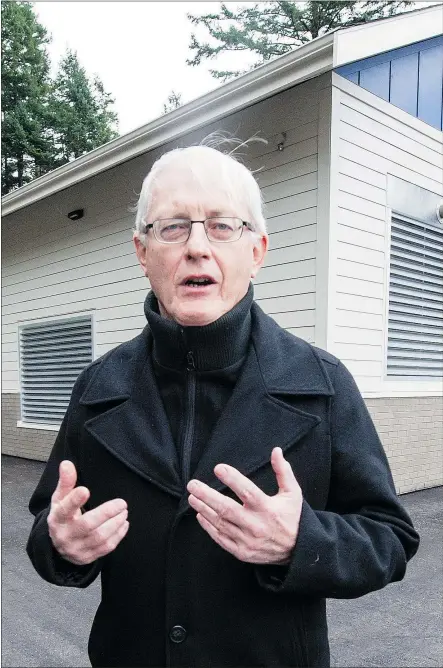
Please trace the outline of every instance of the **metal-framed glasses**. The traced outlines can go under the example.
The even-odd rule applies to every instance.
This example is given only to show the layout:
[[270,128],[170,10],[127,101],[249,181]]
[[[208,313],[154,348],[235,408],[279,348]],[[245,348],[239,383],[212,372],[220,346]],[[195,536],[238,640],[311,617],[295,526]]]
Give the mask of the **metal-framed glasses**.
[[192,225],[198,223],[203,224],[208,240],[217,243],[226,243],[238,241],[241,237],[245,227],[252,230],[252,224],[235,217],[214,217],[203,220],[193,220],[177,218],[163,219],[159,219],[150,224],[145,225],[146,233],[148,229],[152,229],[155,237],[158,242],[168,244],[186,243],[191,235]]

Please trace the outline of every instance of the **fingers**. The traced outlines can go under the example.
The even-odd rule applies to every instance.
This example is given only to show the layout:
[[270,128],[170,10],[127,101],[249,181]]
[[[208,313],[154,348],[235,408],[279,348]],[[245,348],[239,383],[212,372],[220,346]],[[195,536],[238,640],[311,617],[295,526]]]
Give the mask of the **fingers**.
[[[55,504],[55,510],[48,517],[48,522],[51,538],[56,549],[66,558],[78,565],[91,563],[98,558],[104,556],[114,550],[126,534],[129,528],[127,503],[121,499],[113,499],[92,510],[77,517],[69,516],[74,503],[68,508],[59,508],[71,502],[70,496],[74,497],[77,490],[83,488],[77,488],[58,504]],[[68,520],[60,522],[60,513],[65,517],[64,513],[68,513]],[[54,513],[59,512],[59,517]]]
[[51,514],[56,521],[63,523],[68,521],[74,517],[89,498],[90,494],[89,490],[85,487],[77,487],[71,491],[58,502],[53,494],[53,503],[51,509]]
[[267,496],[255,484],[233,467],[225,464],[220,464],[215,467],[214,471],[217,477],[236,494],[241,501],[249,507],[259,508],[266,504]]
[[84,550],[90,550],[96,558],[108,553],[114,549],[126,533],[129,526],[127,519],[129,510],[125,509],[119,513],[101,524],[97,528],[90,532],[84,542]]
[[236,543],[233,539],[226,535],[220,532],[204,517],[200,514],[197,514],[197,519],[202,527],[214,541],[224,549],[229,552],[235,556],[237,556],[238,551],[238,547]]
[[192,480],[188,485],[188,490],[191,494],[188,501],[199,513],[204,505],[213,510],[216,515],[233,523],[239,526],[243,526],[247,521],[247,516],[242,505],[236,501],[218,492],[200,481]]
[[105,556],[115,550],[127,533],[129,528],[129,523],[126,518],[128,512],[125,510],[104,528],[100,532],[96,531],[89,535],[87,539],[73,541],[68,549],[58,548],[65,558],[78,565],[84,565],[92,563],[98,559]]
[[271,464],[276,477],[280,493],[284,493],[293,492],[299,488],[298,483],[293,473],[290,463],[285,459],[281,448],[277,447],[273,449],[271,456]]
[[212,509],[203,502],[191,495],[189,498],[189,503],[198,513],[197,517],[199,520],[203,518],[221,535],[226,537],[238,544],[244,543],[248,537],[252,537],[260,532],[256,523],[252,521],[252,518],[245,517],[245,522],[240,525],[234,523],[229,520],[225,514],[219,514]]
[[92,555],[94,560],[105,556],[116,549],[116,548],[125,536],[128,531],[129,527],[129,523],[126,519],[113,534],[94,551]]
[[77,473],[74,465],[70,460],[65,460],[60,463],[59,470],[59,478],[56,490],[54,492],[52,499],[57,502],[63,499],[68,493],[74,489],[77,481]]
[[119,516],[125,510],[127,515],[127,503],[122,499],[113,499],[102,504],[94,509],[87,512],[82,515],[80,524],[85,531],[91,532],[105,525],[110,521]]
[[216,504],[217,510],[194,495],[190,495],[188,499],[189,504],[199,513],[209,521],[216,528],[221,531],[226,532],[233,537],[240,537],[244,531],[252,532],[254,529],[253,523],[244,510],[239,504],[226,497],[222,497],[222,502]]

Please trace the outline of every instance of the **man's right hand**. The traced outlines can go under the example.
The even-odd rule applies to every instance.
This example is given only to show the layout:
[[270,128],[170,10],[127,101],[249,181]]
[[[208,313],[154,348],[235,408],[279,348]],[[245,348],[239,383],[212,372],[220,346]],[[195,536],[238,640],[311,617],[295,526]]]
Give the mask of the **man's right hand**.
[[77,480],[77,474],[74,464],[70,461],[66,460],[60,463],[58,485],[52,496],[50,512],[47,519],[50,537],[55,548],[64,558],[77,565],[84,565],[89,564],[113,551],[127,533],[129,525],[127,518],[128,513],[126,502],[122,499],[114,499],[106,502],[90,511],[83,513],[81,509],[91,494],[86,487],[75,487]]

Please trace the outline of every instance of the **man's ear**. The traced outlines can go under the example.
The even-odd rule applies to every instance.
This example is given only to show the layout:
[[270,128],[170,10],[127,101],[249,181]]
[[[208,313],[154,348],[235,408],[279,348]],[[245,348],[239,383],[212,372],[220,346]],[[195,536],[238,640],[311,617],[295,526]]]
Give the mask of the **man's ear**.
[[148,277],[147,258],[147,249],[139,237],[139,234],[136,230],[133,235],[133,240],[137,257],[141,268],[145,276]]
[[262,235],[255,243],[253,249],[253,264],[251,272],[251,278],[255,278],[264,262],[265,258],[268,248],[269,243],[269,239],[267,235]]

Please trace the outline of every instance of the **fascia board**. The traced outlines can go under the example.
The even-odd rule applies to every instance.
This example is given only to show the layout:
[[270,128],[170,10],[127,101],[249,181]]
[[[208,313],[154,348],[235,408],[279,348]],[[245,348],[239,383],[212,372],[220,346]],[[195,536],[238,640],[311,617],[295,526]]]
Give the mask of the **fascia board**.
[[440,35],[443,29],[443,3],[438,5],[405,13],[388,18],[335,31],[334,60],[334,68],[413,43],[422,41]]
[[330,34],[319,38],[242,76],[234,81],[224,85],[174,111],[114,140],[10,193],[2,198],[2,215],[4,216],[84,180],[190,132],[260,101],[277,93],[332,69],[334,36]]

